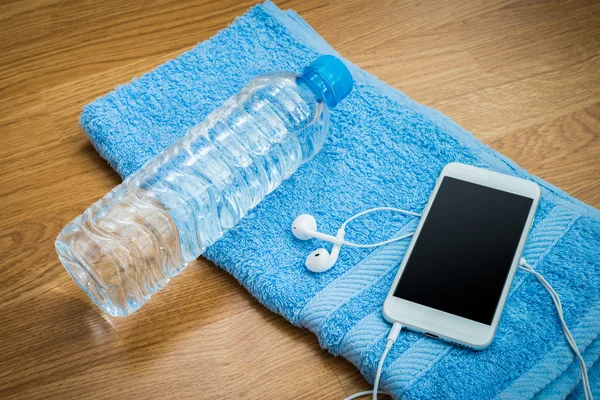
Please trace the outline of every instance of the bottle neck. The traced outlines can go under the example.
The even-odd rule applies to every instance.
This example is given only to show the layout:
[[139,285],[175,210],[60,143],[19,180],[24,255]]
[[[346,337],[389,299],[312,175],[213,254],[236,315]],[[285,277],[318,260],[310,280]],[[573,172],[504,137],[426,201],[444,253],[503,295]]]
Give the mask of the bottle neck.
[[337,103],[334,91],[330,84],[322,75],[313,70],[307,68],[302,71],[302,73],[298,79],[302,81],[313,93],[319,102],[325,103],[329,108],[333,108]]

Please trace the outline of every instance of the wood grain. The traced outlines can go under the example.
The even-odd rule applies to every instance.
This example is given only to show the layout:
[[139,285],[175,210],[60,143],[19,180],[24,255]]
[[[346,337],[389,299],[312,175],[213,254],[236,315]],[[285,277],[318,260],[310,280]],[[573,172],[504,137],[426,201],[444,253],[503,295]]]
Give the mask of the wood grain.
[[[95,152],[76,122],[82,106],[122,83],[149,70],[215,34],[253,4],[246,1],[131,1],[19,0],[0,3],[0,315],[0,398],[133,398],[338,399],[369,386],[351,364],[322,352],[314,335],[294,327],[258,304],[233,278],[205,260],[197,260],[139,312],[127,318],[111,318],[101,314],[64,272],[54,252],[53,241],[62,227],[120,181],[118,177]],[[441,110],[482,140],[538,175],[597,208],[600,201],[600,2],[589,0],[536,1],[504,0],[383,1],[378,3],[356,1],[280,1],[280,8],[294,8],[332,45],[353,62],[421,102]]]

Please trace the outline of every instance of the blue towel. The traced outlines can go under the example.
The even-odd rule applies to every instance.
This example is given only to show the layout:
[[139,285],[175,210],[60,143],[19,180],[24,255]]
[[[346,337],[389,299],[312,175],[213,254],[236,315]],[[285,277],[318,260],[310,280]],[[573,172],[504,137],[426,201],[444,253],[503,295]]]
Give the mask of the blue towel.
[[[323,243],[296,241],[289,230],[292,220],[301,213],[315,214],[321,230],[333,234],[347,217],[373,206],[392,206],[421,211],[443,166],[455,160],[536,181],[543,187],[543,197],[523,256],[546,277],[563,299],[566,318],[589,366],[596,364],[590,375],[595,393],[600,393],[598,360],[600,352],[600,212],[572,198],[555,187],[527,173],[510,160],[488,148],[441,113],[416,102],[348,62],[356,82],[353,92],[332,113],[331,134],[322,151],[245,217],[234,229],[206,251],[205,256],[235,276],[259,301],[294,324],[311,330],[318,338],[322,347],[351,361],[371,382],[390,326],[382,319],[381,306],[408,244],[406,240],[376,249],[343,248],[339,261],[327,274],[313,274],[304,269],[304,257]],[[256,75],[273,70],[298,70],[321,54],[338,54],[293,11],[281,11],[269,1],[253,8],[213,38],[86,106],[80,122],[98,151],[125,178],[209,114]],[[402,333],[386,360],[382,377],[382,389],[402,399],[581,398],[579,368],[563,336],[554,306],[544,288],[529,273],[517,272],[494,343],[483,352],[470,351],[406,331]],[[379,213],[355,222],[347,230],[349,241],[372,242],[415,229],[415,220]]]

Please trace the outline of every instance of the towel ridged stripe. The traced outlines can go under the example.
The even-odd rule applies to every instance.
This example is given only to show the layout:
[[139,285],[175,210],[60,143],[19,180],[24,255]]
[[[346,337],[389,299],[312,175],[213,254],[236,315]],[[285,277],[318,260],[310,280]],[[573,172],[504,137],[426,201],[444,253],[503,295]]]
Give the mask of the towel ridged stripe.
[[362,352],[366,349],[370,348],[385,337],[389,328],[389,323],[384,320],[380,311],[380,309],[370,314],[361,320],[359,324],[354,325],[353,329],[347,333],[342,345],[341,353],[349,360],[360,369],[362,366]]
[[[551,349],[547,353],[544,359],[539,362],[532,368],[515,380],[511,385],[498,395],[498,398],[507,400],[517,398],[531,398],[565,371],[566,367],[577,361],[566,340],[559,342]],[[585,352],[590,345],[598,336],[600,329],[600,302],[597,303],[590,307],[590,311],[585,317],[580,319],[578,324],[570,329],[577,344],[585,359]],[[599,355],[596,354],[591,363],[597,360]]]

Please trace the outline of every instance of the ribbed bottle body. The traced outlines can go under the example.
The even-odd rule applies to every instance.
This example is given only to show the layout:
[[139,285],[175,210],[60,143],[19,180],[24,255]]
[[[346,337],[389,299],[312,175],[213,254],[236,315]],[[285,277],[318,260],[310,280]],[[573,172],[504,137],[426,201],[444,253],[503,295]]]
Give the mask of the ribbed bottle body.
[[73,278],[103,310],[112,315],[127,315],[139,308],[174,276],[231,228],[253,207],[321,149],[327,135],[329,113],[327,107],[299,76],[291,73],[273,73],[257,77],[203,121],[191,129],[188,134],[123,182],[70,223],[57,238],[56,247],[62,263]]

